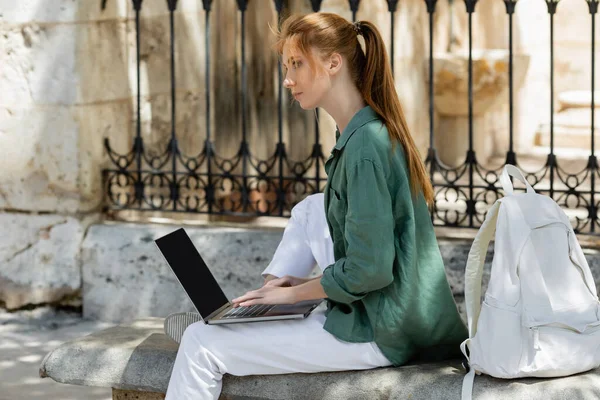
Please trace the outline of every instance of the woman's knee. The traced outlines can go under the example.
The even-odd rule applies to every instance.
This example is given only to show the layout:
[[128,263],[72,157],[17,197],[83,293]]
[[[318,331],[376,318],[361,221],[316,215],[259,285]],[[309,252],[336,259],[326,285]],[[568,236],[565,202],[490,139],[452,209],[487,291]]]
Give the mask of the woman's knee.
[[209,360],[211,364],[219,365],[222,370],[224,364],[230,357],[230,350],[234,348],[239,341],[234,332],[219,326],[207,325],[202,322],[198,322],[191,325],[186,329],[182,337],[180,346],[180,350],[187,354],[199,356],[199,359]]
[[222,328],[224,327],[205,324],[204,322],[196,322],[187,327],[182,337],[181,345],[195,349],[203,348],[208,349],[212,349],[219,346],[222,343],[232,339],[228,339],[228,330]]
[[181,345],[185,346],[192,343],[196,345],[202,343],[203,339],[209,335],[209,326],[204,323],[205,322],[200,321],[192,324],[187,327],[184,332],[181,341]]

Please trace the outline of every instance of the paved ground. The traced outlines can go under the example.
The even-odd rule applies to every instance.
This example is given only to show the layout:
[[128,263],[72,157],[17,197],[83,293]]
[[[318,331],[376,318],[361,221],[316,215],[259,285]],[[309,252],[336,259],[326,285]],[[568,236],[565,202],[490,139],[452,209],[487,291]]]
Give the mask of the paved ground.
[[55,311],[49,308],[39,308],[34,310],[9,313],[0,308],[0,400],[39,400],[43,399],[60,400],[108,400],[112,399],[110,388],[94,388],[60,384],[49,378],[41,379],[38,374],[39,366],[44,356],[50,351],[63,342],[113,325],[112,324],[83,320],[79,314],[61,311]]

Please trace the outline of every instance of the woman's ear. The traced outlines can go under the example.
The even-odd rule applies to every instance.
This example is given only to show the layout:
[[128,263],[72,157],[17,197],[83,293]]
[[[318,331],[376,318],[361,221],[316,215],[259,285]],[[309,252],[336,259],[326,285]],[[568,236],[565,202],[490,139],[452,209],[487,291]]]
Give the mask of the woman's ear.
[[334,53],[330,56],[329,60],[327,70],[330,75],[334,75],[338,73],[341,69],[342,68],[343,60],[342,56],[338,53]]

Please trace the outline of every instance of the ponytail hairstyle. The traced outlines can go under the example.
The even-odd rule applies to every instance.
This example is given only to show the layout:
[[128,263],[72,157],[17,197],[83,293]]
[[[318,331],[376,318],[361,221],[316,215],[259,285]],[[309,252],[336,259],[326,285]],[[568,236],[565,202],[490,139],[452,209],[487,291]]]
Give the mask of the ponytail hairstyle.
[[[351,76],[366,103],[374,110],[386,125],[392,144],[399,142],[404,149],[409,175],[411,191],[415,197],[421,190],[429,206],[433,204],[434,198],[433,188],[424,164],[409,130],[395,87],[391,67],[382,37],[375,25],[367,21],[351,23],[337,14],[320,12],[304,15],[291,16],[284,21],[280,29],[275,31],[276,37],[275,49],[281,55],[286,42],[306,57],[312,70],[316,71],[311,49],[313,48],[325,58],[337,52],[347,61]],[[362,49],[358,39],[358,35],[363,36],[365,44],[365,53]]]

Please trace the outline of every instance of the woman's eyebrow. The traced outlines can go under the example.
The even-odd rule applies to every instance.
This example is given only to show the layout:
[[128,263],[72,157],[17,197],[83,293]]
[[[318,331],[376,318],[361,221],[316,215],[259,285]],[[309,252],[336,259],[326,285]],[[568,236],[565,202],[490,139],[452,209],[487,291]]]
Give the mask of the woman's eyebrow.
[[[288,59],[288,63],[292,62],[296,60],[298,58],[297,56],[295,60],[295,57],[294,56],[290,56]],[[284,64],[285,65],[287,64],[282,60],[282,61]]]

